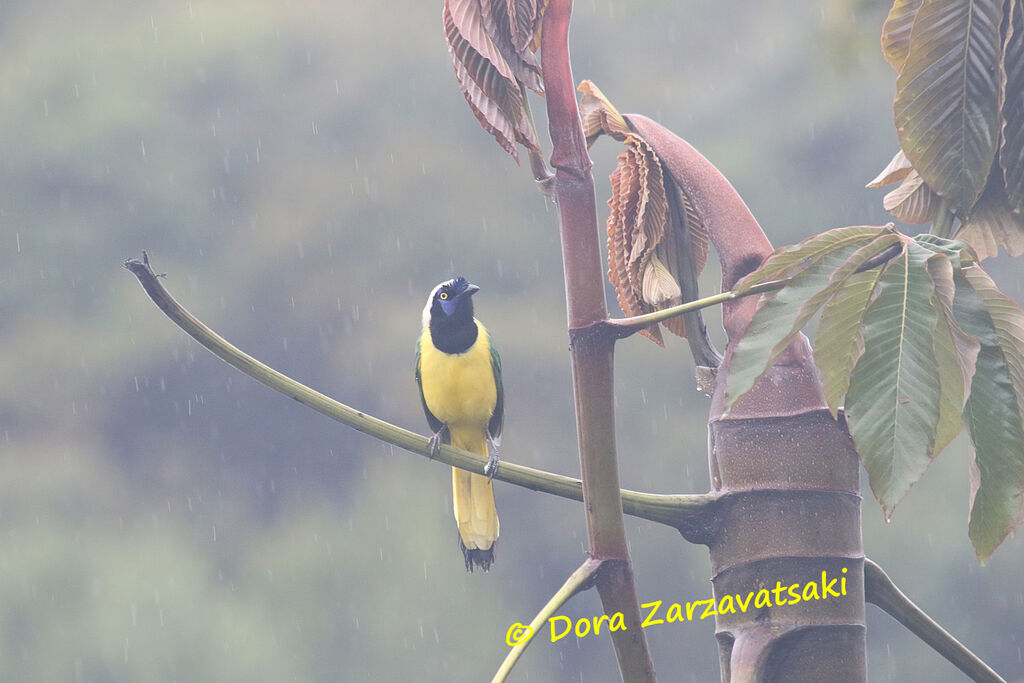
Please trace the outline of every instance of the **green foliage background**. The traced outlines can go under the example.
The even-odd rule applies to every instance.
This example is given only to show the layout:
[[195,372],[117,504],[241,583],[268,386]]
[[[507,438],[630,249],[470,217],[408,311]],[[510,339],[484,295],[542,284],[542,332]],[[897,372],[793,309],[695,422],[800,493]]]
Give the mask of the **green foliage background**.
[[[311,413],[241,376],[189,341],[151,305],[119,262],[146,247],[177,298],[235,344],[303,382],[400,425],[425,430],[412,378],[412,347],[425,294],[438,281],[460,272],[483,287],[477,310],[499,343],[507,373],[506,458],[568,474],[577,472],[556,217],[527,176],[478,129],[455,84],[440,24],[440,3],[217,2],[9,0],[0,6],[0,655],[0,681],[174,681],[483,680],[505,655],[505,628],[530,616],[583,558],[587,537],[579,505],[500,485],[497,492],[503,525],[497,565],[490,574],[466,575],[456,545],[448,469],[388,448]],[[620,107],[656,117],[704,151],[732,180],[777,245],[838,225],[885,222],[878,191],[860,190],[896,150],[890,110],[894,78],[876,45],[885,5],[851,0],[812,6],[793,0],[750,4],[739,13],[729,3],[591,2],[577,2],[573,34],[576,77],[594,79]],[[980,569],[966,538],[966,445],[961,437],[884,526],[874,501],[865,504],[865,547],[918,603],[1010,679],[1023,675],[1024,545],[1013,539]],[[706,401],[694,391],[686,348],[677,342],[664,352],[638,338],[622,345],[619,357],[619,437],[624,486],[665,493],[706,491]],[[641,599],[685,602],[710,596],[706,553],[661,527],[628,520]],[[957,671],[874,610],[868,622],[872,681],[956,680]],[[517,680],[617,680],[606,636],[536,643],[521,664]],[[717,680],[711,619],[649,629],[655,660],[665,680]],[[990,266],[1004,292],[1023,300],[1019,262]],[[600,202],[617,149],[608,143],[594,150]],[[595,595],[573,601],[572,616],[600,614]],[[705,292],[718,291],[713,271],[704,277]]]

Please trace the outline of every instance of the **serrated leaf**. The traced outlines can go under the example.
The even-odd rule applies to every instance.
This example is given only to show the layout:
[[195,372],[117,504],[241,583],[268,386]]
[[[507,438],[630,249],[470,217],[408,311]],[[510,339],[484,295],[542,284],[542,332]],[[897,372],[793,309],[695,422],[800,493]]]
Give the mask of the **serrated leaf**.
[[959,214],[966,214],[981,194],[994,158],[999,134],[1000,86],[998,72],[1002,46],[1000,32],[1002,17],[1002,0],[924,0],[914,19],[906,60],[897,81],[897,92],[894,105],[895,120],[901,146],[915,169],[934,192],[949,199],[952,208]]
[[726,405],[733,406],[746,395],[769,368],[774,360],[788,345],[806,323],[846,282],[867,261],[901,240],[900,236],[893,234],[881,234],[867,244],[857,242],[842,245],[820,255],[807,267],[792,276],[792,281],[772,296],[762,298],[757,310],[733,352],[726,389]]
[[933,306],[938,313],[933,338],[933,348],[940,388],[939,415],[933,453],[938,454],[959,434],[963,427],[961,416],[969,393],[980,347],[978,340],[965,334],[956,323],[953,312],[953,305],[955,290],[953,264],[945,254],[937,253],[928,258],[926,266],[934,288]]
[[[630,127],[628,119],[617,110],[595,84],[584,80],[577,88],[582,92],[581,109],[583,128],[589,144],[604,133],[624,143],[627,151],[618,156],[619,166],[611,178],[612,194],[608,223],[609,275],[624,313],[633,316],[638,306],[645,313],[682,303],[684,285],[695,290],[691,277],[695,278],[706,263],[709,239],[706,227],[682,189],[666,173],[655,148]],[[668,330],[682,337],[686,336],[686,324],[681,316],[663,323]],[[659,327],[655,325],[646,330],[654,341],[661,343]],[[683,270],[693,269],[695,274]]]
[[[708,229],[701,215],[697,212],[691,199],[677,180],[673,178],[667,169],[663,165],[662,169],[668,200],[680,220],[672,219],[672,226],[677,231],[676,238],[685,230],[688,237],[689,247],[695,277],[699,276],[706,264],[710,241]],[[680,336],[684,336],[676,327],[683,329],[683,318],[677,318],[675,323],[670,321],[665,326]],[[680,279],[679,266],[675,265],[676,259],[666,258],[667,263],[671,261],[669,268],[676,276],[678,282]],[[679,140],[674,135],[663,138],[659,144],[670,145],[672,140]],[[630,130],[634,128],[628,114],[621,116]],[[659,148],[650,142],[656,156],[660,157]],[[684,245],[683,239],[677,239],[677,245]],[[673,254],[680,246],[670,248]],[[671,150],[664,150],[666,154]]]
[[496,70],[506,79],[511,82],[515,82],[515,75],[487,30],[486,21],[492,15],[490,0],[482,0],[486,4],[481,4],[481,0],[445,0],[445,5],[455,28],[472,49],[493,65]]
[[1000,168],[995,167],[983,195],[975,205],[957,233],[957,237],[971,244],[979,257],[983,259],[996,256],[1000,247],[1004,248],[1012,257],[1024,254],[1024,215],[1013,213],[1006,197]]
[[911,169],[909,173],[898,187],[887,194],[883,199],[883,207],[899,220],[910,224],[921,224],[933,221],[937,214],[939,203],[939,198],[924,182],[922,178],[915,170]]
[[[524,12],[528,11],[529,0],[474,0],[479,3],[480,14],[486,33],[513,74],[525,86],[539,94],[543,93],[540,67],[533,54],[527,49],[520,50],[516,48],[510,22],[512,6],[521,4]],[[459,2],[467,2],[471,0],[455,0]]]
[[537,0],[507,0],[507,15],[509,24],[511,28],[511,39],[513,47],[522,54],[528,51],[535,53],[536,49],[531,49],[531,45],[540,17],[540,8]]
[[851,276],[827,303],[822,312],[813,348],[815,363],[819,369],[825,398],[833,417],[837,417],[838,409],[849,387],[850,374],[863,349],[861,326],[863,317],[883,268],[874,268]]
[[978,265],[963,268],[963,279],[958,282],[955,304],[957,317],[966,332],[978,338],[982,344],[964,416],[973,443],[978,477],[972,495],[969,535],[979,559],[983,560],[992,554],[999,544],[1024,521],[1024,313],[1014,302],[1003,295],[988,276]]
[[999,153],[999,161],[1003,172],[1007,199],[1019,220],[1024,209],[1024,0],[1010,0],[1011,19],[1004,47],[1004,53],[1002,61],[1004,90],[1002,141]]
[[852,226],[833,229],[810,237],[796,244],[778,249],[764,261],[761,266],[738,282],[734,290],[740,292],[745,292],[755,285],[772,280],[785,278],[793,271],[805,267],[824,254],[844,246],[858,244],[862,246],[870,242],[884,232],[893,232],[891,226]]
[[885,168],[870,182],[865,186],[868,188],[874,188],[896,183],[900,182],[910,174],[913,168],[903,151],[900,149]]
[[934,289],[926,269],[926,261],[933,253],[908,240],[902,253],[887,263],[877,285],[877,294],[864,315],[864,351],[852,371],[846,405],[846,413],[855,445],[868,474],[871,487],[887,516],[931,462],[939,413],[940,384],[936,375],[932,338],[936,322],[936,312],[932,305]]
[[625,119],[604,94],[594,83],[588,80],[583,80],[577,88],[582,93],[580,105],[582,124],[588,147],[592,145],[601,134],[606,134],[620,141],[624,141],[631,131]]
[[[634,286],[630,276],[631,261],[638,209],[642,191],[639,168],[631,148],[619,155],[617,167],[611,176],[612,195],[608,202],[610,210],[607,222],[609,279],[616,291],[619,305],[625,316],[635,316],[651,311],[640,298],[640,287]],[[661,346],[665,345],[658,325],[653,325],[640,332]]]
[[910,42],[910,37],[915,15],[922,4],[922,0],[895,0],[893,5],[883,25],[881,41],[883,53],[887,61],[897,72],[901,71],[906,61]]
[[[522,89],[484,29],[477,0],[444,0],[443,15],[446,37],[457,80],[467,102],[482,127],[495,138],[501,147],[518,161],[517,142],[534,151],[540,149],[532,125],[525,113]],[[477,50],[461,31],[451,8],[452,1],[456,3],[460,11],[461,21],[488,53],[494,55],[494,60]]]

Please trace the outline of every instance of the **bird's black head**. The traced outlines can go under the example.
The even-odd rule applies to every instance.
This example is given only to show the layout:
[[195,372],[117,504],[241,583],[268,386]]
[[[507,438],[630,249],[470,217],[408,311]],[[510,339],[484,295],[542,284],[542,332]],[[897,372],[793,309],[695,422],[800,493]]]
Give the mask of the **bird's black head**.
[[472,295],[479,291],[479,287],[470,283],[463,277],[457,277],[440,284],[433,290],[424,312],[424,324],[429,325],[434,344],[443,351],[450,353],[460,353],[468,349],[477,339],[477,326],[473,317],[473,308]]

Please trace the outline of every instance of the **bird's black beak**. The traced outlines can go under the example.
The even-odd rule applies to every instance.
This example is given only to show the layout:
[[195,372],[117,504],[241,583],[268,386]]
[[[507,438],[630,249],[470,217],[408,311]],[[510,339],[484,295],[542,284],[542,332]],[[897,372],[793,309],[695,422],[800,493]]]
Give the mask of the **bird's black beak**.
[[458,295],[459,300],[460,299],[471,296],[480,290],[480,287],[474,284],[467,284],[466,289]]

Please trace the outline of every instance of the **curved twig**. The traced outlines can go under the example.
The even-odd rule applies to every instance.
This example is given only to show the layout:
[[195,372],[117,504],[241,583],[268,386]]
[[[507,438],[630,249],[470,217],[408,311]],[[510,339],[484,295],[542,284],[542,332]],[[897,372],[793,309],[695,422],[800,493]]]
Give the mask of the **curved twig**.
[[770,281],[758,284],[743,292],[732,290],[715,295],[706,297],[642,315],[617,319],[609,319],[603,323],[614,329],[618,337],[627,337],[650,325],[690,312],[717,305],[733,300],[748,296],[781,289],[790,283],[789,279]]
[[875,604],[903,625],[910,631],[973,680],[978,682],[1007,683],[996,672],[932,619],[905,595],[879,566],[869,559],[865,558],[864,568],[865,594],[866,601]]
[[[427,438],[364,413],[320,393],[273,369],[233,346],[194,316],[176,301],[164,287],[150,266],[147,254],[143,251],[143,258],[127,260],[123,265],[135,275],[148,295],[167,317],[190,336],[217,356],[237,369],[269,387],[339,422],[398,447],[429,458],[430,454]],[[713,494],[693,495],[662,495],[622,490],[623,509],[626,514],[680,528],[694,518],[708,514],[718,497]],[[581,480],[503,461],[494,474],[495,479],[526,488],[578,501],[583,501]],[[443,444],[436,460],[445,464],[482,474],[487,461],[486,457]]]
[[506,679],[521,656],[545,621],[555,614],[571,597],[591,586],[594,577],[606,562],[613,562],[610,560],[604,561],[588,558],[566,581],[537,614],[525,632],[525,637],[520,638],[514,632],[522,627],[518,624],[512,624],[505,640],[511,645],[513,640],[517,641],[501,665],[493,678],[491,683],[503,683]]

